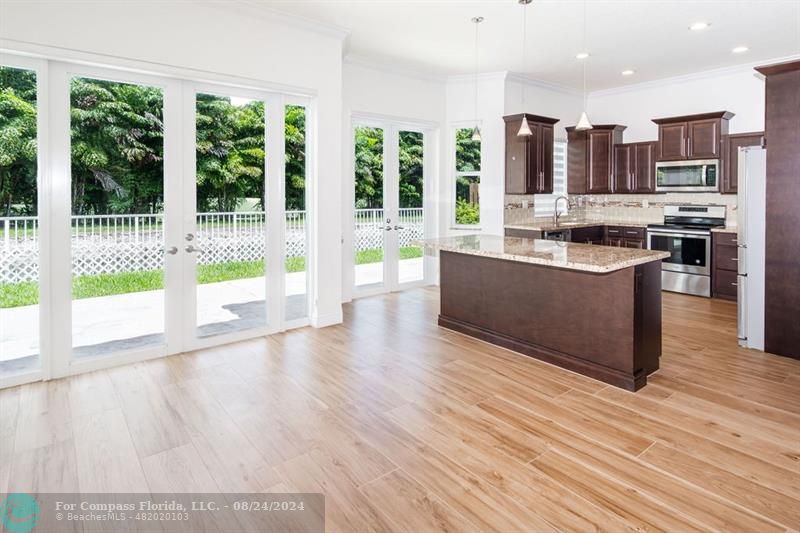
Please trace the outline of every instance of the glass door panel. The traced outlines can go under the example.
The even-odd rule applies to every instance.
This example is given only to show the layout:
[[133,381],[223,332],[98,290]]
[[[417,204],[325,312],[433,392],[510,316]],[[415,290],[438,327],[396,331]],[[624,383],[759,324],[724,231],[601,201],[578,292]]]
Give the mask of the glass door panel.
[[399,131],[399,177],[398,184],[399,211],[397,215],[398,225],[398,284],[418,282],[424,280],[423,255],[423,248],[412,244],[424,237],[424,213],[423,209],[424,189],[424,136],[422,132]]
[[165,344],[164,244],[164,165],[163,90],[156,87],[81,77],[70,79],[71,168],[72,346],[75,359]]
[[284,228],[285,242],[285,298],[284,319],[290,321],[308,317],[308,281],[307,276],[308,254],[308,218],[306,208],[306,191],[307,177],[306,154],[306,107],[288,104],[285,109],[285,224]]
[[196,142],[196,231],[185,235],[184,250],[193,259],[196,273],[196,337],[203,338],[267,326],[266,290],[265,131],[265,104],[261,100],[197,93],[195,106]]
[[41,368],[39,338],[39,267],[40,245],[38,198],[37,130],[37,80],[36,71],[0,66],[0,163],[0,378]]
[[384,130],[380,128],[361,126],[357,126],[354,131],[355,157],[355,184],[354,237],[353,242],[354,250],[355,286],[359,288],[383,286],[384,280],[384,258],[386,217],[384,211]]

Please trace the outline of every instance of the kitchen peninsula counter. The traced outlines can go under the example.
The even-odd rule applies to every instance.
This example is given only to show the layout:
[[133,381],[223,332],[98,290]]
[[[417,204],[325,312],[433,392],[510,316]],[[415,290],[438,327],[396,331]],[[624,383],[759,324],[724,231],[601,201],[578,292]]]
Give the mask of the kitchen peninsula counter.
[[647,376],[657,370],[661,349],[661,260],[669,256],[666,252],[486,235],[469,235],[422,241],[427,254],[439,254],[441,308],[438,322],[440,326],[495,344],[628,390],[637,390],[646,384]]

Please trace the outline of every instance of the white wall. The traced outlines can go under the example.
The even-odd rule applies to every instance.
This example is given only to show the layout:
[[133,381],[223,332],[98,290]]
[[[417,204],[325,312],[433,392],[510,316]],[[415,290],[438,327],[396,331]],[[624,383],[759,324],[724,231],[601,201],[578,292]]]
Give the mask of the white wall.
[[[582,110],[582,95],[578,92],[536,85],[519,77],[511,76],[507,82],[505,93],[505,114],[510,115],[524,112],[559,119],[559,122],[555,124],[554,133],[555,139],[566,140],[566,127],[575,125]],[[523,86],[525,91],[523,105]]]
[[316,143],[319,178],[309,203],[317,215],[315,222],[316,252],[313,262],[325,268],[317,268],[312,321],[320,326],[341,321],[341,205],[339,201],[342,181],[342,143],[342,34],[303,27],[283,17],[263,13],[256,8],[177,2],[154,2],[140,3],[124,1],[90,2],[59,1],[39,2],[4,0],[0,9],[0,48],[37,52],[39,45],[57,48],[55,59],[79,60],[87,53],[103,56],[92,60],[107,66],[144,65],[152,73],[167,73],[179,69],[192,69],[209,75],[208,80],[220,80],[220,75],[254,80],[255,84],[316,95],[317,137],[325,141]]
[[590,119],[595,123],[613,123],[627,126],[624,135],[624,142],[657,140],[659,131],[651,119],[726,110],[736,114],[730,121],[730,133],[760,131],[764,130],[764,82],[750,66],[740,68],[712,71],[695,75],[668,79],[612,90],[590,93],[588,106]]

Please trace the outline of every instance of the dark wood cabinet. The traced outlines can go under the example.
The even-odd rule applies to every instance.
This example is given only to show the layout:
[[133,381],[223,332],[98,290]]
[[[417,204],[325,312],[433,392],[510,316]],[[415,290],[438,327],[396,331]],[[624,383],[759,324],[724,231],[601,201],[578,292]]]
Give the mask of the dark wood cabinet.
[[659,127],[658,152],[657,161],[667,161],[693,159],[716,159],[721,157],[723,147],[722,142],[723,136],[727,135],[729,121],[735,114],[726,111],[686,116],[652,119]]
[[613,191],[617,193],[630,193],[634,191],[633,176],[633,169],[635,162],[635,157],[632,145],[628,144],[620,144],[614,146],[614,182]]
[[749,133],[732,134],[724,136],[723,141],[722,162],[720,188],[720,193],[736,194],[738,191],[738,156],[740,147],[757,146],[761,146],[764,136],[764,132],[751,132]]
[[722,232],[712,232],[712,276],[713,296],[717,298],[732,300],[737,300],[737,295],[738,248],[736,244],[737,236],[735,233]]
[[658,158],[660,161],[677,160],[682,160],[687,158],[687,152],[688,144],[686,140],[688,136],[687,133],[687,122],[680,122],[673,124],[664,124],[659,126],[659,153]]
[[579,243],[600,245],[604,244],[604,226],[600,225],[601,226],[595,226],[579,228],[573,228],[571,231],[571,242]]
[[800,257],[800,183],[797,178],[800,174],[800,87],[800,61],[791,61],[756,68],[765,78],[765,134],[767,150],[766,195],[765,309],[765,351],[771,353],[800,359],[800,321],[798,317],[798,307],[800,303],[800,267],[797,262]]
[[[558,119],[528,114],[518,114],[504,117],[505,124],[506,162],[505,190],[506,194],[548,194],[553,192],[553,151],[554,135],[553,124],[557,123]],[[517,135],[523,116],[527,116],[532,135],[527,137],[521,137]]]
[[596,125],[590,130],[579,131],[572,127],[567,128],[568,136],[568,192],[572,194],[602,194],[612,192],[614,184],[614,147],[622,142],[622,136],[625,126],[615,125]]
[[634,192],[641,193],[651,193],[655,192],[656,185],[655,180],[655,166],[658,142],[652,141],[650,142],[640,142],[633,145],[634,164],[633,165]]
[[610,226],[606,228],[606,245],[611,246],[633,248],[638,248],[642,249],[646,248],[645,241],[645,229],[636,227],[614,226]]
[[655,162],[656,142],[642,142],[640,143],[620,144],[614,146],[614,193],[649,193],[655,191]]

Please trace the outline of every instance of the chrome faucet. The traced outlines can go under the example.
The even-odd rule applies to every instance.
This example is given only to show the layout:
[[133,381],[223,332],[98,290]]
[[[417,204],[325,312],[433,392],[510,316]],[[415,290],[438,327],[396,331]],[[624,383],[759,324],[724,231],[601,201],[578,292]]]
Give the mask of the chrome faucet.
[[554,213],[553,217],[554,225],[558,227],[558,223],[560,216],[558,209],[558,204],[560,200],[564,199],[566,202],[567,211],[569,208],[569,199],[565,196],[560,196],[555,200],[554,207]]

